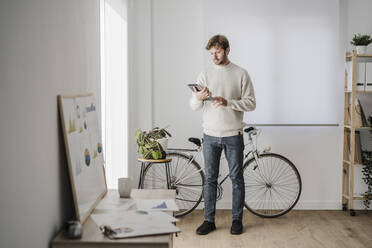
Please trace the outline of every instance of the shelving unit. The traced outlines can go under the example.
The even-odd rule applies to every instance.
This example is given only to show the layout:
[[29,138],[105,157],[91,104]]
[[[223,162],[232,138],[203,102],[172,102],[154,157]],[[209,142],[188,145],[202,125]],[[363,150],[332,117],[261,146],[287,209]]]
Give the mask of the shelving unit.
[[[346,62],[351,61],[352,65],[352,77],[351,91],[348,87],[348,76],[346,70],[345,72],[344,111],[344,147],[342,171],[342,207],[345,212],[348,208],[350,211],[350,215],[355,217],[354,204],[354,200],[362,200],[366,199],[362,195],[354,193],[354,166],[363,166],[363,165],[355,162],[355,134],[356,130],[367,130],[371,127],[356,127],[355,118],[356,113],[355,109],[356,103],[356,94],[372,94],[372,90],[356,90],[357,72],[357,63],[361,63],[372,62],[372,54],[362,55],[357,55],[355,50],[351,53],[346,53]],[[350,120],[348,121],[349,112],[348,114],[349,105],[351,105],[350,112]],[[348,152],[350,147],[350,153]],[[347,152],[345,154],[345,148]]]

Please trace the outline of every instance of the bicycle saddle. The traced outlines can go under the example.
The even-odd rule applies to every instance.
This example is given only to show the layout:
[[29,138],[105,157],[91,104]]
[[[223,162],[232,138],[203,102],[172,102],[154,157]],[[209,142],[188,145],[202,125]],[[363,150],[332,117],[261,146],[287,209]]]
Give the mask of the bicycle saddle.
[[244,131],[245,132],[249,133],[250,131],[254,130],[254,127],[247,127],[249,128],[245,128]]
[[198,146],[199,148],[201,145],[201,140],[198,138],[191,137],[187,140],[194,144]]

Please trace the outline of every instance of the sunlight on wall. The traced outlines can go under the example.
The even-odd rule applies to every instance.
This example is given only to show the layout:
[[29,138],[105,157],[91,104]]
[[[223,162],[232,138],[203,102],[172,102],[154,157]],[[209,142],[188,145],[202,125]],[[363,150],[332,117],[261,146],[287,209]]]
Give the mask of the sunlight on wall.
[[104,145],[107,183],[108,188],[117,189],[117,179],[121,177],[127,177],[127,95],[127,5],[127,1],[123,0],[101,0],[101,43],[102,83],[102,125]]

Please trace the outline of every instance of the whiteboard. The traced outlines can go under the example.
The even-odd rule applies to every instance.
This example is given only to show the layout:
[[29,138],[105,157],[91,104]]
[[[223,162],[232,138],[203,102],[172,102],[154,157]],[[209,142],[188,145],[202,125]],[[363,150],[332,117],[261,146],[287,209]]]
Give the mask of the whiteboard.
[[[255,111],[245,113],[244,122],[252,124],[333,124],[340,123],[342,119],[342,108],[339,104],[343,102],[344,71],[343,64],[344,56],[340,56],[339,19],[339,1],[307,0],[233,0],[228,2],[217,0],[205,0],[203,8],[205,44],[214,34],[225,34],[229,40],[231,49],[229,57],[232,62],[246,69],[251,76],[255,92],[257,105]],[[205,56],[206,67],[211,63],[210,55],[206,51]]]
[[101,131],[98,124],[98,116],[95,99],[92,93],[86,95],[64,96],[59,95],[58,99],[63,130],[66,150],[69,173],[73,196],[76,216],[78,220],[82,223],[87,219],[94,208],[107,192],[104,167],[104,163],[102,145]]

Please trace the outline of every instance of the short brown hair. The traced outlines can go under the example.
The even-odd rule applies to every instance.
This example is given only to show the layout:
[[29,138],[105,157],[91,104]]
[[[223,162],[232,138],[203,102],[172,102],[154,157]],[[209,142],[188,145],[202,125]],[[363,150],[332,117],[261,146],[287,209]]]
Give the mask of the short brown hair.
[[210,50],[213,47],[218,46],[216,47],[220,47],[225,50],[230,47],[228,39],[223,35],[216,35],[209,39],[207,46],[206,45],[206,50]]

